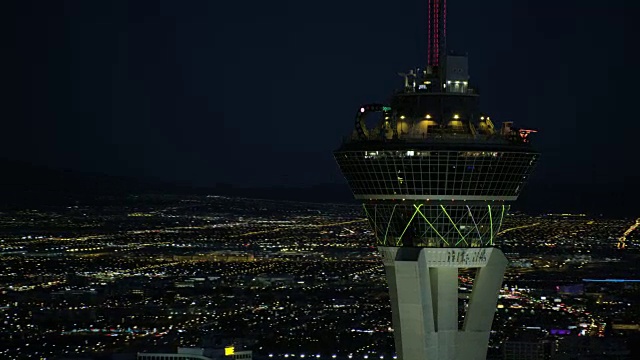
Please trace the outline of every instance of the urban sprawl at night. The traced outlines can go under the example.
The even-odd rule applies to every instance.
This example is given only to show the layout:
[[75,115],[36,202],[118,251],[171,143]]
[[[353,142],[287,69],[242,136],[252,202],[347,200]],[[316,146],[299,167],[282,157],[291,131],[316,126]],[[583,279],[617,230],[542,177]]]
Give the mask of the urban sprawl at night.
[[[253,358],[388,359],[395,357],[388,288],[376,241],[359,205],[323,204],[210,196],[149,196],[105,199],[94,204],[0,212],[0,254],[4,265],[0,272],[0,312],[4,321],[0,331],[0,357],[4,359],[45,359],[134,358],[139,353],[175,353],[177,348],[224,347],[253,351]],[[510,261],[500,293],[487,353],[490,359],[524,358],[524,354],[539,353],[550,359],[631,359],[637,350],[633,341],[640,332],[640,292],[638,238],[637,219],[612,219],[575,214],[528,215],[516,212],[505,217],[497,242]],[[460,273],[458,307],[464,310],[473,287],[474,269]]]

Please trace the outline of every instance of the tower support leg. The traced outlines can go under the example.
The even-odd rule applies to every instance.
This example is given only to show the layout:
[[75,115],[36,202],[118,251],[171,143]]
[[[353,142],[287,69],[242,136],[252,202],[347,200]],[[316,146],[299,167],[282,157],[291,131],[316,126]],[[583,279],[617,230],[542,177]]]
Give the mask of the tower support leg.
[[[476,360],[485,359],[492,322],[496,307],[498,294],[503,278],[507,260],[502,252],[495,248],[426,248],[380,247],[389,286],[396,351],[400,360]],[[464,322],[460,329],[458,319],[458,268],[479,268],[474,284]]]

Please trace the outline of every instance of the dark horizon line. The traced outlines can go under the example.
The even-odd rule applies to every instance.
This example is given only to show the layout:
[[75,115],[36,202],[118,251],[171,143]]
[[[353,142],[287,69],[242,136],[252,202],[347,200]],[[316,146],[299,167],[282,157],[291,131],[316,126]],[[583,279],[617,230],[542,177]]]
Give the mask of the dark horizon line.
[[[56,169],[13,160],[0,159],[0,164],[5,170],[0,193],[5,201],[3,207],[15,208],[20,206],[45,202],[73,201],[78,198],[86,201],[93,197],[120,196],[137,194],[198,195],[216,195],[293,201],[356,204],[347,183],[323,183],[293,186],[287,185],[252,186],[238,185],[227,182],[218,182],[210,186],[195,186],[175,181],[169,181],[152,178],[140,178],[66,169]],[[633,212],[634,204],[640,203],[640,193],[634,190],[635,181],[607,185],[544,183],[534,181],[528,184],[516,203],[512,206],[512,210],[532,214],[561,213],[583,213],[596,216],[603,215],[617,217],[640,217],[640,211]]]

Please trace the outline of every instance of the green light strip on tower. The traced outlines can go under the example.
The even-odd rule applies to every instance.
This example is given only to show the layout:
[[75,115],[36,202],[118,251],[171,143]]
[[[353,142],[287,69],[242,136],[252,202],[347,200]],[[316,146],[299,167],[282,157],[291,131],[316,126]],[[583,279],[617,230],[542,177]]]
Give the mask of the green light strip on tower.
[[490,222],[490,245],[493,246],[493,235],[494,237],[493,228],[493,223],[492,218],[491,207],[492,206],[488,205],[489,214]]
[[502,225],[505,212],[505,205],[502,205],[502,209],[500,221],[498,228],[498,231],[495,233],[498,234],[500,230]]
[[[415,210],[411,218],[407,224],[405,228],[396,242],[396,246],[401,246],[402,244],[402,242],[401,241],[404,234],[410,225],[416,215],[419,211],[419,207],[418,206],[417,208],[414,203],[414,207],[416,207],[416,211]],[[422,206],[421,204],[420,206]]]
[[468,213],[472,220],[476,231],[478,234],[481,243],[483,240],[483,239],[477,224],[474,218],[470,207],[468,206],[470,205],[466,205],[467,209],[468,209]]
[[[378,227],[376,223],[376,222],[375,218],[373,223],[374,225],[374,233],[376,238],[376,242],[377,244],[381,244],[380,240],[378,237]],[[365,204],[362,204],[363,208],[368,219],[371,219],[370,215],[366,208]]]
[[387,236],[390,225],[392,221],[394,212],[395,212],[395,207],[396,209],[397,204],[394,204],[394,206],[392,210],[392,212],[387,225],[384,237],[384,241],[383,239],[385,246],[387,243]]
[[449,245],[448,241],[442,237],[442,236],[431,223],[421,211],[419,209],[424,205],[416,206],[414,203],[414,207],[415,207],[417,212],[420,213],[420,214],[427,223],[440,238],[444,241],[447,246]]
[[467,246],[468,244],[468,243],[462,234],[459,230],[455,223],[449,215],[444,206],[442,205],[440,205],[440,206],[444,213],[450,221],[454,228],[458,233],[461,237],[461,239],[454,245],[458,245],[461,241],[464,241]]

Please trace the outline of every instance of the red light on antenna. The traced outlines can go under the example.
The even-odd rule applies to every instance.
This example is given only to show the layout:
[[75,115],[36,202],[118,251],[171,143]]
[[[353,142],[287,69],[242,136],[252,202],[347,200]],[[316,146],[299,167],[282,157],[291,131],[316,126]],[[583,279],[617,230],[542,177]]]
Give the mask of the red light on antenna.
[[537,130],[525,129],[520,129],[519,131],[518,129],[518,133],[523,142],[528,142],[529,140],[528,138],[531,133],[537,133]]

